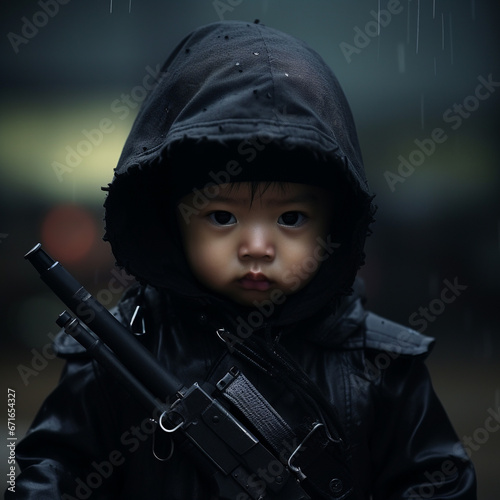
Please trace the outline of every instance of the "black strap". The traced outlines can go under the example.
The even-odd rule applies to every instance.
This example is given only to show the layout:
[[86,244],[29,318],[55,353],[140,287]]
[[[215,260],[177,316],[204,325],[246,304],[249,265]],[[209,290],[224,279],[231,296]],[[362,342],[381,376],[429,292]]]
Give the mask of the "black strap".
[[225,398],[231,402],[247,419],[279,456],[282,455],[284,443],[292,443],[296,435],[290,427],[262,395],[248,379],[239,371],[233,367],[224,378],[218,382],[217,387]]

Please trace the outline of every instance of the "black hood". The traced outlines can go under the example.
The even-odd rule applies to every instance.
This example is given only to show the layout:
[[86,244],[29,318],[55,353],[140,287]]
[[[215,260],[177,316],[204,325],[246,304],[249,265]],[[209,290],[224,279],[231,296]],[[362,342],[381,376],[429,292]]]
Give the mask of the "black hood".
[[336,228],[320,245],[333,251],[316,276],[304,289],[289,298],[273,317],[281,323],[302,319],[349,293],[357,271],[364,261],[363,247],[374,210],[365,175],[353,119],[346,99],[334,74],[317,53],[300,40],[261,24],[227,21],[201,27],[186,37],[175,49],[162,67],[160,78],[143,103],[118,163],[105,203],[106,240],[110,242],[118,264],[140,281],[194,299],[227,301],[212,294],[197,282],[187,266],[182,250],[172,208],[179,196],[196,187],[202,201],[205,188],[226,182],[274,180],[315,184],[330,189],[334,199]]

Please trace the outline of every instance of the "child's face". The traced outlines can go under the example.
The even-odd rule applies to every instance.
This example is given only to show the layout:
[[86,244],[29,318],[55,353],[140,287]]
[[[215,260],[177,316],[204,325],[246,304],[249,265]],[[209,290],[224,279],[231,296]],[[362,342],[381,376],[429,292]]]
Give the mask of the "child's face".
[[[318,255],[323,255],[317,238],[325,238],[329,225],[329,203],[326,190],[304,184],[288,183],[281,185],[273,184],[265,191],[259,186],[252,202],[251,197],[251,184],[243,182],[231,185],[227,184],[220,185],[219,194],[187,220],[178,217],[188,262],[195,276],[207,287],[226,296],[240,304],[248,306],[280,295],[275,289],[288,295],[301,289],[314,277],[320,264]],[[181,199],[181,203],[193,208],[193,193]]]

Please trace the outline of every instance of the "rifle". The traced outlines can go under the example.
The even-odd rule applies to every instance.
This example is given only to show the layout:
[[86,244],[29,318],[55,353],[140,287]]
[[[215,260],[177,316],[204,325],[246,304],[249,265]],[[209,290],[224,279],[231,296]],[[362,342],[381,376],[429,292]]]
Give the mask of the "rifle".
[[[268,469],[269,464],[280,460],[269,450],[273,447],[264,443],[227,409],[217,397],[222,389],[237,377],[249,385],[248,380],[232,369],[220,380],[215,389],[210,385],[195,383],[187,388],[172,374],[165,371],[158,361],[131,333],[58,262],[53,259],[37,244],[24,256],[39,273],[41,278],[77,317],[65,311],[57,319],[57,324],[86,348],[90,355],[109,370],[138,400],[163,431],[170,434],[175,441],[181,444],[189,442],[195,446],[188,446],[195,461],[211,475],[218,487],[220,499],[242,499],[263,500],[268,499],[307,500],[311,498],[299,484],[305,477],[301,470],[291,463],[293,454],[273,482],[265,481],[261,474]],[[300,449],[302,442],[294,453]]]

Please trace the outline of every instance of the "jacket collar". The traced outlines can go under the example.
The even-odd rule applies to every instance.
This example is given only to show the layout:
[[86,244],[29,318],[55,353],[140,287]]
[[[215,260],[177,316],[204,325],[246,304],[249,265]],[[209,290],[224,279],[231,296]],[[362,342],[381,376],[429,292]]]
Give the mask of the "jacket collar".
[[218,329],[224,330],[235,340],[242,341],[252,334],[280,336],[297,335],[306,337],[308,341],[329,348],[341,345],[357,331],[363,323],[367,314],[363,305],[365,301],[363,281],[357,278],[351,294],[340,299],[337,304],[332,303],[313,315],[291,325],[275,323],[272,315],[267,315],[267,310],[233,308],[225,302],[187,299],[183,297],[173,296],[163,291],[147,286],[145,293],[141,293],[139,288],[130,289],[119,304],[119,311],[128,323],[138,305],[144,309],[146,320],[157,325],[166,321],[165,312],[185,324],[197,329],[210,330],[214,335]]

